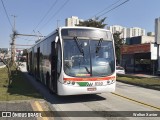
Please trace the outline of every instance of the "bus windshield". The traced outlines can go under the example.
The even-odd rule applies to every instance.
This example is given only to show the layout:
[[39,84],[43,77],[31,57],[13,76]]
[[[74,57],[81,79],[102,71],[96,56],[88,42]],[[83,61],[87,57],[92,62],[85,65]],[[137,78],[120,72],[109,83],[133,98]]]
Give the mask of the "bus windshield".
[[[77,41],[75,39],[75,37],[62,37],[63,39],[63,45],[64,49],[63,53],[64,57],[64,71],[67,75],[75,77],[102,77],[110,75],[115,71],[115,62],[114,55],[113,42],[108,40],[102,40],[98,38],[97,39],[77,37],[78,43],[77,45]],[[100,41],[102,43],[99,45]],[[97,50],[98,47],[98,52]]]

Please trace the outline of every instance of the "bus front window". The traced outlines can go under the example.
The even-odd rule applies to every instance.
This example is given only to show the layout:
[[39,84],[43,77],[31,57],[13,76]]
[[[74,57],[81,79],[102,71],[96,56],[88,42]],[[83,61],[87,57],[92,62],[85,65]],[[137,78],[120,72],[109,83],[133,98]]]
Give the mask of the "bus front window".
[[[67,75],[75,77],[75,76],[78,77],[78,76],[83,77],[88,77],[97,76],[97,77],[110,75],[114,72],[115,64],[114,57],[113,42],[111,41],[107,41],[105,40],[101,41],[101,47],[100,45],[97,52],[97,45],[99,41],[100,40],[84,39],[79,39],[78,41],[80,46],[79,47],[77,46],[77,42],[73,39],[64,39],[64,71]],[[82,51],[83,49],[83,53],[82,55]],[[80,47],[81,45],[81,48],[78,48]]]
[[[73,39],[65,39],[64,42],[64,70],[67,75],[74,76],[90,76],[90,63],[89,48],[88,50],[89,46],[88,41],[84,40],[78,40],[78,44],[77,46],[77,41]],[[82,52],[83,49],[83,54]]]
[[98,49],[98,52],[97,49],[97,43],[99,43],[99,41],[97,40],[93,40],[90,42],[91,50],[92,66],[92,76],[107,76],[112,74],[115,70],[115,62],[114,55],[113,42],[111,41],[100,41],[102,42]]

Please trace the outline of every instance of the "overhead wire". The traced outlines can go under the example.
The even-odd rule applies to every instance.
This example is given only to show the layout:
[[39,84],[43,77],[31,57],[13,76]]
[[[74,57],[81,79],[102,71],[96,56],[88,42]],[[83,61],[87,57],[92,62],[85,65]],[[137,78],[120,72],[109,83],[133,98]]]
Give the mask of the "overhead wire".
[[[96,17],[98,14],[100,14],[98,17],[100,17],[112,11],[115,9],[126,3],[126,2],[128,2],[129,0],[126,0],[123,2],[117,5],[116,4],[119,3],[121,0],[118,0],[112,4],[106,7],[108,7],[97,13],[97,14],[95,14]],[[69,0],[66,0],[64,3],[52,16],[52,17],[50,17],[50,19],[39,29],[39,31],[42,30],[44,27],[47,26],[48,23],[53,19],[53,17],[55,17],[66,4],[69,2]],[[48,15],[51,10],[55,5],[57,1],[57,0],[54,3],[49,9],[46,14],[44,15],[44,17],[40,20],[40,22],[37,24],[37,26],[34,28],[37,29],[38,26],[42,23],[43,20],[46,18],[46,16]],[[110,7],[111,9],[105,12],[104,11],[110,8]],[[116,5],[115,7],[112,6]],[[112,9],[111,7],[113,7]],[[104,12],[103,14],[102,12]],[[101,12],[102,14],[100,14]]]
[[55,16],[63,9],[61,8],[65,8],[64,7],[69,1],[70,0],[66,0],[62,6],[56,11],[46,23],[41,27],[39,31],[43,29]]
[[98,18],[99,18],[104,15],[110,12],[119,7],[128,2],[129,2],[129,0],[125,0],[125,1],[118,5],[109,10],[98,16]]
[[[103,12],[104,12],[104,13],[98,16],[98,18],[108,13],[121,6],[122,5],[129,1],[129,0],[125,0],[124,2],[120,3],[120,4],[116,5],[117,3],[119,3],[121,0],[118,0],[112,4],[108,6],[106,8],[96,14],[97,15]],[[54,15],[52,15],[52,17],[46,22],[46,24],[43,25],[40,29],[41,30],[53,19],[54,16],[60,12],[61,9],[69,2],[69,0],[66,0],[64,3],[55,13]],[[111,9],[105,12],[104,11],[110,8],[110,7]],[[116,5],[115,7],[113,7],[114,5]],[[111,8],[112,6],[113,8]]]
[[9,23],[13,31],[13,26],[10,20],[5,6],[3,0],[1,0],[5,13],[7,17]]
[[46,17],[56,4],[58,0],[56,0],[48,10],[45,15],[44,15],[40,21],[34,29],[35,31],[36,29],[42,22]]
[[[57,0],[54,2],[53,2],[51,6],[45,14],[41,19],[37,25],[36,26],[31,33],[32,35],[33,31],[35,31],[38,27],[41,23],[42,23],[49,13],[57,3],[59,1]],[[28,36],[25,40],[31,41],[33,40],[28,40]]]
[[95,16],[89,17],[91,18],[95,17],[99,14],[110,8],[121,1],[122,0],[117,0],[117,1],[109,5],[105,8],[99,12],[94,15]]

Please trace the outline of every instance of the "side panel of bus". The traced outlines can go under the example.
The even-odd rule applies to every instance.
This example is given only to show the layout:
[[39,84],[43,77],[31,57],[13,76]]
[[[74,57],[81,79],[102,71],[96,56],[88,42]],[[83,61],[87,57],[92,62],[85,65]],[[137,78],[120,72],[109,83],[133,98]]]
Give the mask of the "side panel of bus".
[[[57,93],[57,88],[58,90],[57,86],[59,85],[57,85],[59,74],[60,76],[59,69],[58,68],[62,66],[57,63],[59,63],[59,59],[60,59],[62,58],[58,56],[61,56],[61,50],[59,47],[60,45],[60,40],[57,41],[59,42],[55,42],[55,41],[57,34],[55,34],[53,35],[54,41],[51,41],[51,81],[50,82],[51,88],[53,92]],[[60,51],[60,54],[57,53],[59,53]]]
[[[28,66],[28,72],[29,72],[34,75],[35,78],[40,81],[45,85],[52,91],[56,93],[57,91],[57,82],[58,76],[60,75],[59,68],[61,65],[60,63],[58,68],[58,58],[59,55],[61,60],[61,54],[60,41],[57,43],[55,43],[55,39],[58,34],[56,33],[57,34],[53,34],[45,39],[39,43],[35,45],[35,46],[28,50],[28,58],[27,62]],[[57,75],[58,74],[59,72],[59,75]],[[58,72],[57,70],[58,69]]]

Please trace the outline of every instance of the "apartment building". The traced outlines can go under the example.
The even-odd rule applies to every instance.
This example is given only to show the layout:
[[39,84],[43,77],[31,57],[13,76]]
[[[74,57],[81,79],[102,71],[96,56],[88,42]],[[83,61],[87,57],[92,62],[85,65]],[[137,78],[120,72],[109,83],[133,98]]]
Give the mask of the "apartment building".
[[120,32],[121,33],[120,37],[125,39],[131,37],[140,36],[144,36],[145,34],[145,29],[144,29],[137,27],[128,28],[118,25],[114,25],[112,26],[108,26],[107,29],[111,31],[113,33]]
[[74,25],[79,24],[79,21],[83,21],[84,20],[80,19],[76,16],[71,16],[71,18],[67,18],[65,21],[65,26],[76,26]]

